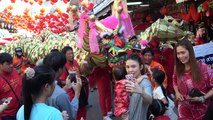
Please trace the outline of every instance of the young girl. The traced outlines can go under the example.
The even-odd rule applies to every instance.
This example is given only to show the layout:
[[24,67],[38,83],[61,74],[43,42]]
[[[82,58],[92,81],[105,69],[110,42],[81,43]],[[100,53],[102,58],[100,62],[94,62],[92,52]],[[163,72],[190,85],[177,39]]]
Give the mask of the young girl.
[[155,87],[153,91],[153,97],[154,99],[158,99],[162,101],[167,107],[167,110],[165,111],[165,115],[169,116],[170,120],[177,120],[177,116],[174,112],[173,110],[174,106],[175,106],[173,101],[169,98],[168,98],[166,94],[165,89],[163,86],[163,82],[165,78],[165,73],[161,70],[155,69],[154,71],[153,69],[152,75],[152,79],[155,85]]
[[126,91],[125,84],[127,80],[125,79],[125,75],[127,74],[124,66],[120,66],[113,69],[113,74],[115,81],[116,79],[115,86],[115,97],[114,101],[115,107],[114,114],[116,117],[120,116],[122,120],[128,120],[128,107],[129,103],[128,92]]
[[54,78],[55,74],[53,70],[49,67],[44,65],[39,66],[35,67],[35,69],[29,68],[26,69],[23,78],[22,82],[23,84],[22,88],[23,94],[24,105],[18,110],[17,116],[17,120],[63,120],[62,113],[61,115],[60,111],[55,108],[49,106],[44,103],[46,102],[48,97],[52,95],[55,85]]

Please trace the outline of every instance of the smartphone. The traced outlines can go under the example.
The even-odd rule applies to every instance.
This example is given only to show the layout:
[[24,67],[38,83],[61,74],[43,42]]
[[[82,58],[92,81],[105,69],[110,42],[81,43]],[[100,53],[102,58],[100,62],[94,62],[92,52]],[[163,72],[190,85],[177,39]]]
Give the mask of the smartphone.
[[4,101],[2,100],[0,100],[0,105],[4,103]]
[[134,75],[132,74],[129,74],[125,75],[125,77],[126,79],[134,82]]
[[75,72],[71,72],[70,71],[69,76],[71,83],[73,82],[76,83],[77,82],[76,77],[76,73]]

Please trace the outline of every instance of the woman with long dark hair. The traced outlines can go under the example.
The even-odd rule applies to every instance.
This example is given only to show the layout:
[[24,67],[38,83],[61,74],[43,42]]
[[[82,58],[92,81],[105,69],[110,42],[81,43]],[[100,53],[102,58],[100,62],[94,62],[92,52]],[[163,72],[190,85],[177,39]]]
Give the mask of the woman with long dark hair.
[[175,92],[177,101],[178,100],[179,101],[178,106],[178,112],[179,120],[201,120],[203,117],[208,107],[210,102],[209,98],[213,96],[213,70],[207,65],[196,60],[192,44],[189,40],[184,39],[184,40],[178,42],[175,49],[175,64],[176,62],[175,70],[173,76],[173,85]]
[[55,87],[55,79],[54,81],[55,74],[53,70],[49,67],[45,65],[40,65],[42,66],[35,67],[35,69],[29,68],[26,69],[23,78],[22,82],[23,86],[22,87],[24,104],[19,110],[17,114],[17,120],[63,120],[62,113],[61,115],[60,111],[55,108],[49,106],[44,103],[46,102],[48,97],[51,96]]
[[131,93],[130,97],[129,112],[129,120],[147,120],[147,115],[149,104],[153,103],[152,102],[152,86],[149,79],[148,80],[148,76],[145,75],[145,67],[139,56],[135,54],[133,54],[129,56],[126,61],[126,68],[127,74],[132,74],[134,77],[134,81],[126,81],[126,90]]

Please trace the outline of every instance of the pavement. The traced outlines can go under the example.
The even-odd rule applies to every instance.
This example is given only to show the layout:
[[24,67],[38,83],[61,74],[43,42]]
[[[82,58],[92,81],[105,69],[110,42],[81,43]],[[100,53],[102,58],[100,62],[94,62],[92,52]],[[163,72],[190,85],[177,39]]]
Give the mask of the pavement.
[[[89,92],[89,105],[87,109],[87,119],[85,120],[103,120],[103,118],[100,107],[99,102],[99,97],[97,89],[92,92]],[[119,120],[121,119],[114,117],[112,117],[111,116],[112,120]]]

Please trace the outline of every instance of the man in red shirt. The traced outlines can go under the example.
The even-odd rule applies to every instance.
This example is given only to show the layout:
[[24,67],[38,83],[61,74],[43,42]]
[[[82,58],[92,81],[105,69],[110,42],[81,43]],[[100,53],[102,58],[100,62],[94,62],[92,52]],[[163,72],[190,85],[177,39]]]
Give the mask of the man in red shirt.
[[204,23],[200,23],[198,26],[198,29],[196,35],[195,41],[195,45],[199,45],[203,44],[208,43],[206,29]]
[[21,88],[22,82],[20,77],[18,73],[13,67],[12,61],[12,57],[10,54],[6,53],[1,53],[0,56],[0,87],[1,85],[0,94],[0,100],[3,100],[1,99],[12,97],[12,99],[6,110],[5,109],[1,116],[2,118],[2,120],[16,120],[16,114],[20,106],[19,107]]
[[[67,76],[68,78],[69,73],[74,73],[72,72],[76,73],[76,76],[80,77],[80,67],[76,60],[74,60],[74,56],[73,49],[69,46],[67,46],[63,48],[61,52],[66,56],[67,63],[65,64],[65,68],[62,74],[59,79],[61,80],[62,84],[62,86],[65,85],[66,81]],[[82,116],[85,120],[86,118],[86,106],[79,106],[79,108],[76,116],[76,120],[80,120]],[[67,93],[70,97],[71,102],[73,98],[74,98],[75,94],[74,90],[72,88],[68,90]]]
[[[143,61],[146,66],[151,68],[151,70],[153,69],[157,69],[161,70],[165,72],[165,71],[162,65],[159,63],[153,60],[154,55],[154,51],[152,50],[153,49],[148,47],[146,48],[142,51]],[[146,71],[151,83],[152,83],[152,87],[154,87],[154,83],[151,79],[152,77],[148,70],[148,68]],[[163,84],[166,89],[167,86],[167,76],[166,74]]]

